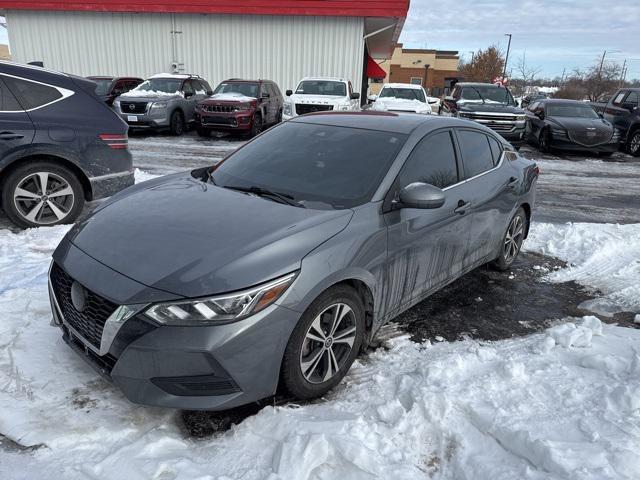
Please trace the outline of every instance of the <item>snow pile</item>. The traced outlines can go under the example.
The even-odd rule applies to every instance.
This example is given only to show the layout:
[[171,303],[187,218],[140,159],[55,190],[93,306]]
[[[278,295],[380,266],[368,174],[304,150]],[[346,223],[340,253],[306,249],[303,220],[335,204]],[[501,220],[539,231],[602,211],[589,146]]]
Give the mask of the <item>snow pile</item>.
[[528,238],[524,244],[525,249],[560,258],[568,263],[569,267],[550,274],[548,279],[555,282],[575,281],[583,285],[594,287],[603,292],[605,297],[591,302],[586,307],[600,314],[609,315],[619,311],[628,311],[640,313],[640,224],[619,225],[609,224],[596,225],[587,223],[571,223],[562,225],[534,223]]
[[178,91],[171,93],[161,91],[149,90],[138,90],[134,89],[120,95],[120,97],[150,98],[163,97],[183,96],[182,92]]
[[256,101],[255,97],[246,96],[240,93],[234,92],[229,92],[227,93],[220,93],[212,95],[210,99],[214,100],[225,101],[248,102]]

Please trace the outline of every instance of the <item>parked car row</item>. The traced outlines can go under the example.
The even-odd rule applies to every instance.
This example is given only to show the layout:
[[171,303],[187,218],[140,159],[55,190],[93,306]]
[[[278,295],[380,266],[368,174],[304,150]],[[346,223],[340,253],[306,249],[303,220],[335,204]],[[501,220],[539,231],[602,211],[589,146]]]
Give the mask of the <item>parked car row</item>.
[[627,152],[636,157],[640,156],[640,88],[624,88],[617,91],[610,99],[607,103],[602,104],[596,103],[592,104],[593,108],[602,115],[604,119],[610,122],[620,132],[621,142]]

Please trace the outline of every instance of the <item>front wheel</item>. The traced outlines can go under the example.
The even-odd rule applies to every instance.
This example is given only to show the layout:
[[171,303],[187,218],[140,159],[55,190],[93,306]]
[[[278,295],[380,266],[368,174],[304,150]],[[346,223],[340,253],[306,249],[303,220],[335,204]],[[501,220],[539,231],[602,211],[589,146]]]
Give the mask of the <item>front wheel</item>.
[[341,381],[357,356],[363,342],[365,327],[364,309],[361,299],[352,288],[345,286],[336,286],[327,290],[314,301],[305,312],[293,332],[285,351],[281,372],[281,379],[283,386],[298,399],[308,399],[322,396]]
[[522,206],[515,213],[510,222],[501,244],[500,248],[500,252],[497,258],[492,262],[492,266],[499,270],[503,271],[509,269],[519,254],[526,233],[528,221],[526,214]]
[[185,129],[185,123],[183,115],[180,111],[177,110],[172,113],[170,121],[170,130],[171,134],[175,136],[179,136],[183,134]]
[[254,118],[252,126],[249,132],[249,138],[252,138],[256,136],[261,133],[263,125],[262,124],[262,118],[260,115],[256,115]]
[[627,143],[627,149],[629,153],[635,157],[640,156],[640,129],[636,129],[633,133],[630,134],[629,139]]
[[551,149],[551,135],[549,129],[543,129],[540,134],[538,141],[539,145],[539,150],[544,153],[549,153]]
[[80,182],[74,173],[68,169],[52,162],[32,162],[19,167],[9,174],[3,185],[2,192],[2,202],[3,208],[9,219],[15,224],[24,228],[65,224],[74,222],[81,212],[84,204],[84,191]]

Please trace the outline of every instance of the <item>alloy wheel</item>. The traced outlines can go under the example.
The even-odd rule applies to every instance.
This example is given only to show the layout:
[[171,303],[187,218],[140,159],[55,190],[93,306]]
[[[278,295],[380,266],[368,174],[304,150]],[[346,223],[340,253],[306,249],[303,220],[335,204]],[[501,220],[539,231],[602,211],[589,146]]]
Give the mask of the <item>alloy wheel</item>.
[[512,262],[518,254],[524,235],[524,223],[520,215],[516,215],[512,220],[506,234],[503,247],[503,254],[505,262],[508,264]]
[[73,189],[65,178],[52,172],[43,171],[30,174],[19,181],[13,193],[14,204],[19,214],[28,221],[40,225],[48,225],[63,221],[69,214],[73,208],[75,200]]
[[640,131],[636,131],[638,132],[635,132],[631,139],[629,146],[629,152],[634,155],[640,152]]
[[315,317],[305,335],[300,356],[300,369],[305,379],[309,382],[315,384],[326,382],[336,375],[346,364],[354,344],[357,332],[357,325],[354,311],[346,303],[336,303],[328,307]]

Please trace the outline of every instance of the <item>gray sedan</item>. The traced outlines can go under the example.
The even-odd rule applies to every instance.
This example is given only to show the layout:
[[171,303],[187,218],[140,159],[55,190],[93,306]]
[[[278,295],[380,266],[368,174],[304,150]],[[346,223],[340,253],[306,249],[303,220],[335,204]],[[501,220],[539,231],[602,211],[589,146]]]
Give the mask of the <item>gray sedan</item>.
[[470,270],[488,263],[503,271],[513,263],[528,232],[538,171],[536,164],[519,156],[502,138],[484,126],[465,120],[408,114],[344,112],[306,115],[272,128],[212,167],[155,179],[130,188],[111,198],[68,233],[54,253],[49,285],[54,318],[68,344],[117,385],[132,402],[188,409],[224,410],[273,395],[279,384],[300,400],[320,396],[339,383],[380,326]]

